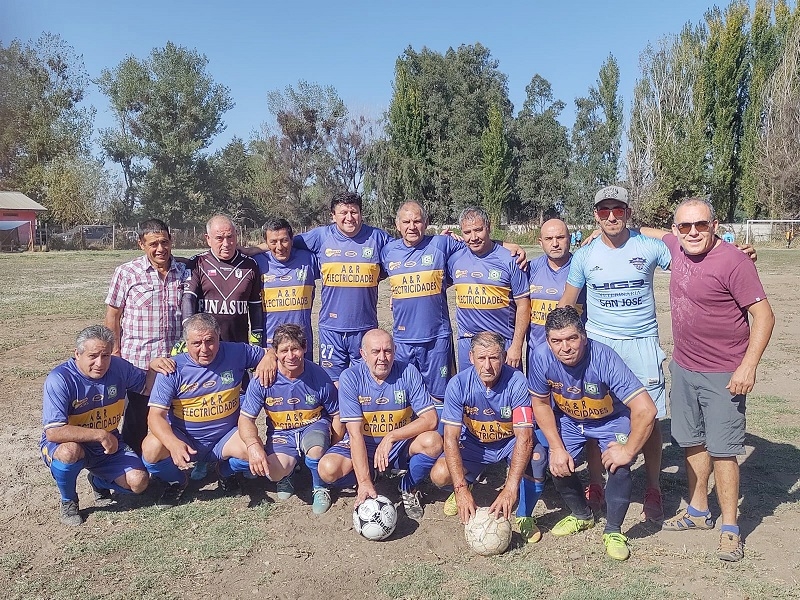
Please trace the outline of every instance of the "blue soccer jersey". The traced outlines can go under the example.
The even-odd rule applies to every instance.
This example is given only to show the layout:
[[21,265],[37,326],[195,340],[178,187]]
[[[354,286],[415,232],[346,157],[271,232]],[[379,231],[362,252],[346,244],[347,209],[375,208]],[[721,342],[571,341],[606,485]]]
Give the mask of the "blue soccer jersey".
[[355,422],[362,422],[365,443],[368,450],[376,448],[386,434],[407,425],[415,418],[435,408],[431,396],[427,393],[420,373],[415,367],[395,361],[390,373],[384,382],[379,384],[372,376],[367,365],[362,362],[345,370],[339,380],[339,392],[340,418],[342,423]]
[[570,367],[560,362],[547,345],[536,349],[532,361],[532,368],[528,374],[528,383],[531,393],[536,396],[550,399],[562,413],[578,421],[593,421],[629,413],[626,403],[646,389],[615,351],[604,344],[588,339],[585,356],[577,365]]
[[[545,321],[550,312],[555,309],[564,292],[572,260],[571,256],[567,263],[557,270],[553,270],[548,261],[548,257],[544,255],[529,263],[529,286],[531,302],[531,322],[528,337],[528,345],[529,351],[545,343]],[[585,317],[586,292],[583,288],[579,295],[576,305],[577,311]]]
[[[145,384],[146,372],[134,366],[126,360],[112,355],[109,369],[101,379],[93,379],[83,374],[78,368],[73,358],[56,367],[47,377],[44,384],[42,421],[44,430],[55,427],[70,425],[113,432],[119,437],[117,429],[124,412],[126,393],[130,391],[141,393]],[[46,442],[46,436],[42,434],[42,443]]]
[[271,346],[275,330],[280,324],[290,323],[300,325],[306,334],[309,349],[314,348],[311,320],[315,287],[315,280],[320,278],[319,266],[315,255],[306,250],[293,249],[287,262],[278,261],[270,252],[264,252],[254,257],[261,271],[261,293],[264,318],[264,332],[263,341],[265,346]]
[[381,255],[382,266],[388,275],[392,298],[393,336],[396,341],[407,343],[428,342],[440,337],[449,337],[452,333],[446,293],[446,273],[448,257],[457,251],[464,248],[464,244],[447,236],[426,236],[418,245],[409,248],[402,239],[394,240],[385,246]]
[[256,379],[250,382],[246,395],[241,407],[241,414],[253,419],[257,418],[263,407],[266,414],[268,434],[276,430],[290,430],[302,428],[325,418],[329,420],[339,412],[337,390],[327,373],[320,367],[309,360],[305,360],[303,373],[296,379],[292,380],[278,372],[274,384],[266,388]]
[[175,356],[176,371],[167,375],[158,373],[147,406],[167,409],[170,422],[173,428],[182,431],[192,440],[205,447],[212,446],[237,425],[239,415],[241,383],[246,370],[256,367],[264,355],[263,349],[248,344],[220,342],[219,351],[213,362],[207,366],[202,366],[193,361],[187,352]]
[[631,231],[629,239],[620,248],[611,248],[600,239],[594,240],[590,245],[580,248],[573,257],[567,283],[579,289],[586,286],[587,319],[586,328],[588,332],[616,339],[625,339],[654,336],[658,335],[653,284],[654,273],[657,266],[667,270],[671,260],[670,252],[663,242]]
[[492,331],[498,333],[508,340],[513,339],[516,310],[516,299],[529,296],[529,287],[527,275],[520,270],[510,252],[498,244],[494,244],[492,250],[482,257],[476,256],[468,247],[460,250],[451,256],[448,262],[448,275],[454,284],[456,295],[456,317],[459,337],[469,337],[482,331]]
[[514,437],[513,428],[533,428],[531,413],[531,402],[527,384],[524,376],[521,372],[504,364],[499,379],[490,390],[486,388],[474,367],[463,370],[453,377],[448,383],[445,395],[444,408],[441,420],[446,425],[464,426],[464,435],[473,441],[493,447],[503,445]]
[[322,303],[319,319],[319,326],[340,332],[366,331],[377,327],[377,307],[378,285],[381,274],[380,258],[382,249],[392,239],[385,231],[363,224],[358,234],[351,238],[344,235],[334,223],[295,236],[293,242],[295,247],[307,249],[316,255],[320,264],[322,288]]

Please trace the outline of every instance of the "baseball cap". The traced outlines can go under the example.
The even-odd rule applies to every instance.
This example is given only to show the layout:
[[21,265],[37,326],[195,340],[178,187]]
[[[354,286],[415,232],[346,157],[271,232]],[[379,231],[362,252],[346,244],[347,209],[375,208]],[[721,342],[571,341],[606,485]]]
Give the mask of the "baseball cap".
[[607,186],[599,190],[596,194],[594,200],[594,205],[596,205],[602,201],[607,199],[619,201],[627,205],[629,204],[628,199],[628,194],[627,190],[619,186],[615,186]]

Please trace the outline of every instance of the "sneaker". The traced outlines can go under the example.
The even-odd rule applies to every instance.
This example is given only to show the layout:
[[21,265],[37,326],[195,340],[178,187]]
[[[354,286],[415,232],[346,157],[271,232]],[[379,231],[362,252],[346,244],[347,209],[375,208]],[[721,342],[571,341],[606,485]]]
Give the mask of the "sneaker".
[[114,501],[111,490],[97,487],[94,482],[94,477],[91,473],[87,473],[87,479],[93,491],[95,506],[107,506]]
[[680,509],[675,516],[662,522],[662,530],[677,531],[684,531],[697,529],[704,530],[713,529],[715,525],[710,512],[705,515],[697,516],[693,516],[689,514],[687,509]]
[[79,512],[79,505],[77,500],[62,500],[60,510],[60,520],[63,524],[71,526],[78,526],[80,525],[85,521]]
[[[443,508],[443,512],[445,516],[454,516],[458,514],[458,509],[455,492],[454,492],[449,495],[444,504]],[[468,489],[472,490],[474,485],[470,484]]]
[[227,477],[220,477],[218,480],[218,487],[226,496],[236,496],[241,495],[242,491],[241,487],[241,483],[237,475],[235,473]]
[[620,533],[603,533],[603,541],[607,555],[613,559],[621,561],[627,560],[631,554],[627,544],[627,537]]
[[540,530],[537,525],[536,519],[531,516],[526,517],[516,517],[515,521],[523,541],[527,543],[535,543],[541,540],[542,535]]
[[190,478],[195,481],[200,481],[206,478],[208,471],[208,462],[197,462],[194,467],[190,475]]
[[643,504],[642,517],[642,521],[649,521],[659,523],[663,521],[664,516],[662,496],[660,490],[653,488],[647,488]]
[[312,510],[313,514],[322,514],[328,511],[331,505],[331,497],[328,489],[320,487],[313,490],[312,495],[313,495]]
[[561,520],[553,527],[552,532],[553,535],[558,537],[571,535],[591,528],[594,526],[595,522],[593,517],[589,519],[579,519],[571,515],[569,515]]
[[605,503],[604,490],[602,486],[596,483],[592,483],[585,488],[584,492],[587,503],[591,510],[595,513],[601,512]]
[[187,486],[187,483],[174,483],[172,484],[168,484],[162,493],[156,505],[159,508],[164,509],[174,507],[181,503],[184,492]]
[[291,475],[287,475],[276,483],[277,490],[277,496],[279,500],[287,500],[294,495],[294,488],[293,484],[291,480]]
[[400,490],[401,492],[402,501],[407,517],[413,520],[418,521],[422,519],[424,515],[424,509],[421,502],[421,493],[418,491],[406,491]]
[[736,562],[742,559],[744,555],[743,548],[743,544],[740,536],[730,532],[725,531],[721,534],[719,546],[717,552],[717,557],[721,560],[731,562]]

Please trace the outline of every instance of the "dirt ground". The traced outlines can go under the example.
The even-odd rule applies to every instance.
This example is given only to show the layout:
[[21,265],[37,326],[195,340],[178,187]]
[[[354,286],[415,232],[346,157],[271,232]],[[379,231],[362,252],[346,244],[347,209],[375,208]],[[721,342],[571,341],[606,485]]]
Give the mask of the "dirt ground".
[[[51,253],[47,255],[0,255],[0,405],[5,416],[0,427],[0,585],[14,598],[422,598],[800,598],[800,366],[799,267],[800,250],[760,249],[759,270],[777,318],[776,329],[759,371],[757,387],[748,400],[748,455],[742,458],[741,528],[746,538],[746,559],[730,566],[714,558],[719,531],[672,533],[638,522],[644,477],[639,463],[634,474],[634,497],[624,529],[631,538],[632,558],[624,564],[614,563],[603,555],[600,526],[568,539],[556,539],[546,532],[564,515],[551,484],[536,509],[545,538],[538,544],[523,548],[515,535],[511,550],[499,558],[483,558],[470,554],[464,542],[462,526],[440,510],[447,494],[425,487],[426,515],[419,525],[401,516],[396,532],[387,542],[373,543],[360,538],[351,530],[352,492],[335,493],[333,509],[318,518],[311,513],[307,472],[298,475],[298,496],[286,502],[277,502],[273,483],[249,482],[245,497],[220,498],[213,475],[189,490],[190,502],[167,512],[151,507],[160,489],[155,485],[141,497],[126,498],[113,508],[94,508],[88,484],[82,475],[78,488],[87,523],[77,529],[60,525],[57,514],[58,494],[38,456],[43,378],[49,370],[70,355],[77,330],[102,319],[104,294],[114,266],[136,255],[123,252]],[[667,514],[685,502],[686,483],[680,450],[667,445],[662,469]],[[656,276],[662,345],[669,356],[672,344],[666,289],[668,274]],[[503,473],[491,472],[488,483],[475,488],[479,504],[490,504]],[[396,481],[381,480],[379,491],[397,500]],[[381,323],[390,324],[384,288],[381,303]]]

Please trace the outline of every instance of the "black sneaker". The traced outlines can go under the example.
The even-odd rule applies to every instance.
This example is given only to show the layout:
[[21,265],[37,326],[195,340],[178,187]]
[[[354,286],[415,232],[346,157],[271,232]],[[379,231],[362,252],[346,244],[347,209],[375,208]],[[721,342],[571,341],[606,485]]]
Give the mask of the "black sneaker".
[[184,492],[187,486],[187,483],[178,483],[168,484],[162,493],[156,505],[159,508],[165,509],[176,506],[181,503]]
[[218,480],[218,487],[226,496],[238,496],[242,494],[241,483],[236,473],[225,478],[221,477]]
[[95,506],[107,506],[114,501],[111,490],[97,487],[94,482],[94,476],[88,472],[87,477],[88,481],[93,491]]
[[84,521],[79,512],[79,505],[77,500],[62,500],[60,510],[60,521],[64,524],[70,526],[80,526]]

